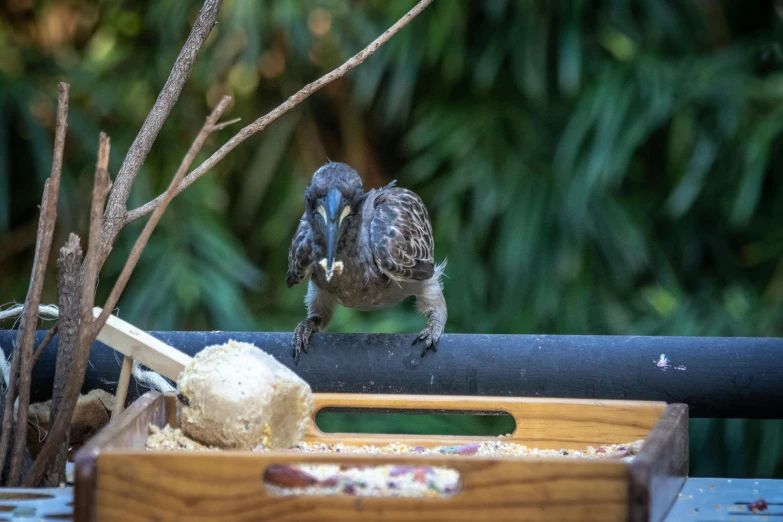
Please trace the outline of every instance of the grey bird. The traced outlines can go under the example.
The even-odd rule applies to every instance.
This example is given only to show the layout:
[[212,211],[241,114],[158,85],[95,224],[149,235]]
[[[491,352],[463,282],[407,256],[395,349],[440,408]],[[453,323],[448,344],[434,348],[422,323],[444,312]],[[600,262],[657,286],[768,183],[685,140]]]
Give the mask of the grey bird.
[[364,191],[360,175],[346,163],[329,162],[316,171],[305,193],[305,209],[289,250],[287,284],[289,288],[309,278],[305,301],[308,314],[298,325],[292,337],[293,356],[297,365],[302,351],[307,352],[310,334],[326,329],[337,305],[365,311],[390,307],[411,296],[416,296],[418,310],[427,317],[426,327],[412,342],[423,342],[422,358],[430,348],[435,352],[447,319],[447,309],[441,282],[445,263],[435,264],[433,235],[427,209],[417,194],[409,190],[396,187],[394,181],[383,188]]

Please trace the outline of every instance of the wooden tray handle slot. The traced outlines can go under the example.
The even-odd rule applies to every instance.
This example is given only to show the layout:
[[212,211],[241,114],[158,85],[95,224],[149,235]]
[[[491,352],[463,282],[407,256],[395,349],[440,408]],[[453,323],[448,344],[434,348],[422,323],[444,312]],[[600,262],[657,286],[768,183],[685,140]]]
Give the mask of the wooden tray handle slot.
[[[473,415],[492,415],[509,417],[513,422],[512,427],[497,435],[505,435],[516,430],[517,420],[509,409],[491,398],[461,397],[449,397],[433,402],[432,400],[422,401],[420,396],[391,395],[381,395],[369,397],[357,394],[314,394],[315,405],[312,417],[312,428],[309,435],[321,438],[336,436],[342,437],[346,435],[323,431],[318,425],[317,417],[320,412],[339,413],[379,414],[409,414],[413,415],[424,414],[436,415],[455,414],[468,416]],[[355,433],[361,436],[388,436],[381,433]],[[438,437],[466,437],[439,434]],[[482,435],[484,439],[493,438],[493,435]]]

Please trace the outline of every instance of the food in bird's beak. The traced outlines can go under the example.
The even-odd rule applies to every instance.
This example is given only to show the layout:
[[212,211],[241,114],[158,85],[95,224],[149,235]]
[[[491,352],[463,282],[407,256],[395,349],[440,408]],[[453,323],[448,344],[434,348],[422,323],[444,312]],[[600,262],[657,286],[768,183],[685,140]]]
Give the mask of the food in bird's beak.
[[328,194],[325,202],[326,206],[325,211],[327,248],[326,257],[318,263],[323,267],[326,273],[326,281],[329,282],[336,270],[338,276],[342,271],[342,262],[334,260],[341,231],[342,222],[345,216],[344,208],[349,208],[343,204],[343,197],[339,190],[335,189],[331,189]]
[[334,274],[341,275],[344,269],[344,265],[342,261],[335,261],[332,266],[333,267],[328,267],[328,263],[326,258],[323,258],[318,264],[324,269],[326,276],[326,281],[329,282]]

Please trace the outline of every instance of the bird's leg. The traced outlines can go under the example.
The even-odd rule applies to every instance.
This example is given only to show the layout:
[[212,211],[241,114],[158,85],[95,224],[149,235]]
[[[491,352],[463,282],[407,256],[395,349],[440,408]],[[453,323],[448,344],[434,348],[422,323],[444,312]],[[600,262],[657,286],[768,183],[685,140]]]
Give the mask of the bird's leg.
[[307,353],[309,340],[311,334],[325,329],[331,320],[336,303],[325,292],[321,291],[310,281],[308,287],[308,291],[305,300],[308,310],[308,317],[300,322],[295,329],[292,339],[293,356],[296,365],[298,365],[301,352]]
[[292,341],[294,362],[298,365],[300,354],[302,352],[307,353],[309,340],[311,334],[318,331],[321,323],[321,318],[317,316],[311,316],[300,322],[297,326],[294,332]]
[[427,281],[421,292],[417,297],[417,306],[420,312],[427,315],[427,324],[425,328],[413,341],[413,345],[421,341],[425,344],[421,354],[423,358],[429,348],[437,352],[437,344],[444,330],[447,318],[447,309],[438,275]]

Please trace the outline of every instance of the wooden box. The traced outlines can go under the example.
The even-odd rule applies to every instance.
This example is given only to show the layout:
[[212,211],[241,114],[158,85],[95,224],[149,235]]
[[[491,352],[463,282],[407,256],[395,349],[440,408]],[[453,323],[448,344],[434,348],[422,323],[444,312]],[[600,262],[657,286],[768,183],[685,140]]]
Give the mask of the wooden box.
[[[75,457],[75,515],[77,521],[315,521],[504,521],[659,521],[664,518],[685,480],[688,469],[687,405],[652,402],[539,399],[493,397],[315,394],[315,412],[324,408],[443,413],[504,411],[514,417],[516,428],[507,440],[542,449],[585,449],[588,445],[619,444],[645,438],[642,450],[631,463],[620,460],[569,459],[553,457],[492,457],[449,455],[388,455],[320,454],[296,452],[156,452],[144,450],[149,424],[177,426],[175,396],[150,392],[139,399],[115,422],[103,429]],[[447,466],[460,473],[460,490],[450,498],[385,498],[338,496],[273,496],[263,486],[263,475],[269,465],[303,463],[374,465],[381,464]],[[382,445],[392,441],[429,447],[489,439],[485,437],[326,434],[313,425],[305,440],[334,443]]]

